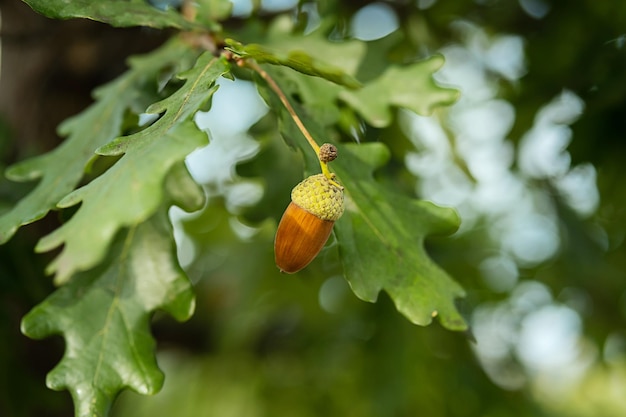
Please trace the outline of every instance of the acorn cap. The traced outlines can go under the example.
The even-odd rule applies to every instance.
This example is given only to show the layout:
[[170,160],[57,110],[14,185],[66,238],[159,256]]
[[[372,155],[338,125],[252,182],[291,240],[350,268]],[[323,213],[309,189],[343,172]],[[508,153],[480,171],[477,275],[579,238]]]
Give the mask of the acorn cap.
[[343,189],[332,182],[323,174],[316,174],[308,177],[293,188],[291,195],[292,202],[312,214],[323,220],[331,221],[335,221],[340,218],[344,210],[344,200]]

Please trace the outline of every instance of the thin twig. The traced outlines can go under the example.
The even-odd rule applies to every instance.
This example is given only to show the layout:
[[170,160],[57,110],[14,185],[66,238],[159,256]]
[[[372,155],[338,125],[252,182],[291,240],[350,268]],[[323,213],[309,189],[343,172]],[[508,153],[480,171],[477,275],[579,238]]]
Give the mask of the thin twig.
[[254,61],[247,59],[247,60],[238,60],[239,65],[246,66],[256,72],[267,82],[270,87],[277,95],[301,132],[310,145],[319,161],[322,173],[333,185],[343,190],[343,187],[335,181],[335,175],[331,173],[326,162],[322,161],[320,157],[320,147],[308,131],[281,89],[269,74],[265,71]]
[[310,145],[319,159],[319,151],[320,147],[316,142],[308,131],[283,92],[270,75],[265,71],[255,62],[249,59],[244,61],[244,65],[250,68],[256,72],[267,82],[270,87],[277,95],[285,107],[299,129]]

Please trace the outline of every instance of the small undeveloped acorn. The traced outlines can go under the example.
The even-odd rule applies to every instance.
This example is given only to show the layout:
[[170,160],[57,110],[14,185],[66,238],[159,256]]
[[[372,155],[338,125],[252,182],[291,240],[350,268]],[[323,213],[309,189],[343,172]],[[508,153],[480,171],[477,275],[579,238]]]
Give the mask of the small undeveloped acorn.
[[274,244],[276,264],[281,272],[294,273],[304,268],[315,258],[327,241],[336,220],[343,214],[344,208],[343,188],[327,178],[324,174],[318,174],[307,178],[293,188],[291,195],[291,201],[282,217],[277,230]]
[[330,162],[336,159],[338,154],[337,152],[337,148],[333,145],[329,143],[324,143],[320,148],[318,153],[319,159],[321,162],[326,163]]

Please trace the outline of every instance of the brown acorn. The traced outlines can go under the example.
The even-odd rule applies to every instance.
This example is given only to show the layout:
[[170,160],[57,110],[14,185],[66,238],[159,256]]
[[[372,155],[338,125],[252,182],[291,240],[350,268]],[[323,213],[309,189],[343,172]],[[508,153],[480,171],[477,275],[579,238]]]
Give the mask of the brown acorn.
[[294,273],[304,268],[314,259],[326,243],[336,220],[343,214],[344,208],[343,188],[323,174],[318,174],[307,178],[293,188],[291,195],[291,201],[282,217],[277,230],[274,244],[276,264],[281,272]]

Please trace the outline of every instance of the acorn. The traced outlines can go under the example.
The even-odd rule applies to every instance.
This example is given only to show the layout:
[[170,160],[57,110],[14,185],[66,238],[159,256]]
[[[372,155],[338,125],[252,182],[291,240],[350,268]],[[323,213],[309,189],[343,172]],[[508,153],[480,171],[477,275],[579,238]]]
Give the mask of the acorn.
[[323,174],[317,174],[307,178],[294,187],[291,193],[291,201],[282,217],[277,230],[274,244],[276,264],[281,272],[295,273],[307,266],[317,255],[323,247],[328,239],[335,221],[344,213],[344,201],[343,188],[334,181],[334,174],[329,178]]
[[332,161],[336,159],[338,155],[337,148],[332,144],[328,143],[324,143],[320,148],[318,152],[318,157],[321,163],[327,163]]

